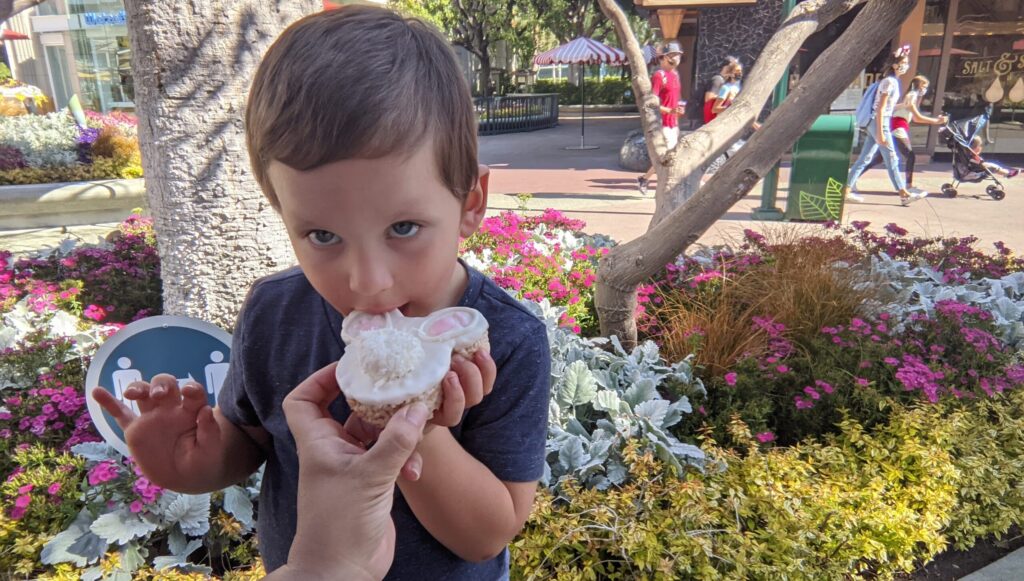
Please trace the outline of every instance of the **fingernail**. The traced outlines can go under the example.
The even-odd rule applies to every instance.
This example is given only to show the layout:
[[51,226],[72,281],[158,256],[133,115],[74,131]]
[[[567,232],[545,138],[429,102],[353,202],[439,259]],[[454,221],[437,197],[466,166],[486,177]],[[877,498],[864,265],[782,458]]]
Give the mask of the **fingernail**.
[[419,466],[413,466],[409,468],[413,475],[414,479],[415,480],[419,480],[419,479],[421,475],[421,467]]
[[165,391],[164,387],[160,385],[156,385],[151,388],[151,394],[158,397],[163,395]]
[[409,407],[406,412],[406,418],[409,422],[418,427],[425,425],[429,415],[429,410],[423,403],[417,402]]
[[454,372],[450,372],[446,374],[445,379],[450,385],[457,386],[458,375]]

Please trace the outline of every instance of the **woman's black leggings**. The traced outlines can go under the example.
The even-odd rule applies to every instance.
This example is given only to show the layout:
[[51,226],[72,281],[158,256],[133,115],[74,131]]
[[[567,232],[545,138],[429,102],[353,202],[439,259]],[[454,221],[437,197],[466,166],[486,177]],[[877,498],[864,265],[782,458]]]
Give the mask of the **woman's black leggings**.
[[[907,187],[913,186],[913,176],[915,164],[915,157],[909,137],[899,137],[892,135],[895,142],[895,147],[904,170]],[[864,170],[883,164],[883,159],[879,151]]]

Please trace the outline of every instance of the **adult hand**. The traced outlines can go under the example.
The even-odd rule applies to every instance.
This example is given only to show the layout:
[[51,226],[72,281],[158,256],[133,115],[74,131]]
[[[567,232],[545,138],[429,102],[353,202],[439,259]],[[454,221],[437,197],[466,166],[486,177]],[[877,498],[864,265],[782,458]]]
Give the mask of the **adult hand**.
[[328,407],[340,393],[335,377],[335,363],[315,372],[284,399],[283,408],[290,429],[295,439],[299,458],[299,475],[297,531],[291,547],[287,565],[272,574],[268,579],[382,579],[389,569],[394,557],[395,527],[390,515],[396,478],[414,456],[429,415],[427,408],[419,403],[403,408],[392,417],[369,451],[329,414]]

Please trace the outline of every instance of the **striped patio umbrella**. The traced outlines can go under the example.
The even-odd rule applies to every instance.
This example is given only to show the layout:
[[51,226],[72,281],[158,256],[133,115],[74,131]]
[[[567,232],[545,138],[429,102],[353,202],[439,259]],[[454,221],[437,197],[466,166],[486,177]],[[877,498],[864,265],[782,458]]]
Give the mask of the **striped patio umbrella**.
[[[558,64],[581,65],[606,64],[619,65],[628,64],[628,60],[622,51],[586,37],[579,37],[567,43],[535,56],[534,61],[535,65],[551,65]],[[584,138],[585,134],[585,74],[581,73],[580,83],[581,91],[581,143],[579,147],[573,146],[566,149],[582,150],[597,149],[599,146],[586,146]]]

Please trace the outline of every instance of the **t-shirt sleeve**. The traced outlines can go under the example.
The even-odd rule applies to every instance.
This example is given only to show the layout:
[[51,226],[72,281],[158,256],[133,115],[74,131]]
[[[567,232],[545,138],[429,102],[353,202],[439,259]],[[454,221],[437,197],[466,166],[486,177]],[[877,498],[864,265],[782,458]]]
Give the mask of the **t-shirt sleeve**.
[[247,308],[252,298],[252,291],[246,300],[238,317],[232,339],[230,363],[226,376],[217,397],[217,405],[223,415],[235,425],[259,426],[260,422],[252,402],[245,388],[245,362],[249,354],[246,348],[246,334]]
[[725,83],[724,78],[720,75],[714,75],[711,80],[708,88],[707,93],[711,93],[717,96]]
[[652,79],[652,93],[656,95],[660,96],[661,91],[665,83],[664,75],[663,71],[658,70],[653,76]]
[[543,476],[550,395],[550,353],[545,330],[539,327],[539,333],[527,334],[500,365],[492,393],[466,415],[460,442],[466,451],[488,467],[498,479],[511,482],[528,482],[538,480]]

